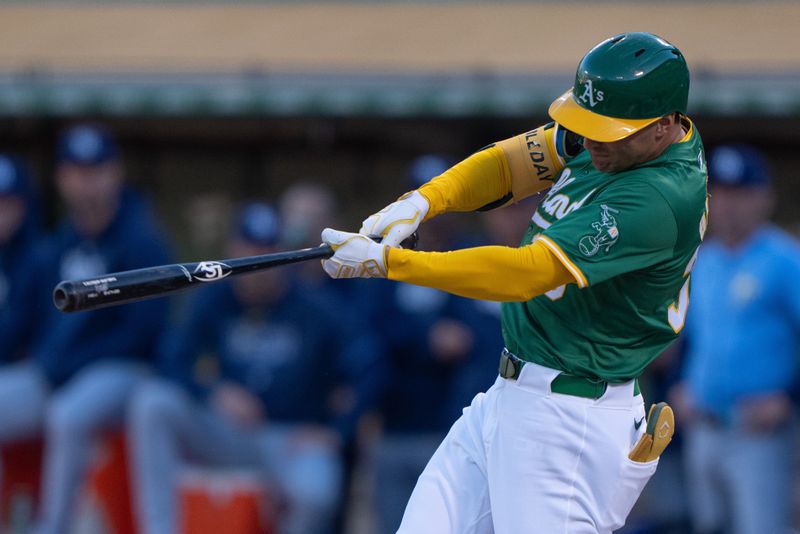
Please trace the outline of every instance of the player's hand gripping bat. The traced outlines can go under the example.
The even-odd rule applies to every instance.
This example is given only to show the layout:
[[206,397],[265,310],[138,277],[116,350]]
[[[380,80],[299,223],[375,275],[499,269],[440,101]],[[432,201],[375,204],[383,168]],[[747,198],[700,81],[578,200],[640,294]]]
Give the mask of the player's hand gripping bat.
[[[330,258],[335,252],[329,245],[321,245],[316,247],[219,261],[205,261],[189,263],[163,265],[102,275],[92,279],[63,281],[56,286],[53,293],[54,305],[62,312],[84,311],[159,297],[221,280],[228,277],[262,270],[278,266],[314,259]],[[417,240],[416,232],[401,244],[404,248],[415,248]],[[371,236],[375,241],[380,242],[380,237]]]

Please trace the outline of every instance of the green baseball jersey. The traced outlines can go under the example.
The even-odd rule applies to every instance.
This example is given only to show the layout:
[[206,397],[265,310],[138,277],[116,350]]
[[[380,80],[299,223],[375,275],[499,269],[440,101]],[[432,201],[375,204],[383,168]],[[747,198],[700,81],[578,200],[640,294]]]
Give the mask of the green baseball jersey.
[[588,152],[584,151],[569,163],[536,210],[523,240],[524,245],[540,239],[575,277],[577,284],[568,284],[525,302],[504,303],[502,313],[503,334],[508,350],[526,360],[577,375],[619,382],[633,379],[676,338],[683,325],[688,305],[690,274],[707,222],[707,173],[702,143],[696,128],[692,125],[681,142],[672,144],[657,158],[621,172],[605,173],[594,169]]

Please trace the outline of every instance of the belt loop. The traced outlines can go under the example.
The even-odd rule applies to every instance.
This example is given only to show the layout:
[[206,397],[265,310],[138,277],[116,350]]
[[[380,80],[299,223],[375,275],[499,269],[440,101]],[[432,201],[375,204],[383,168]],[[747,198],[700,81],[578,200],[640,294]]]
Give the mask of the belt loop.
[[499,374],[504,378],[516,379],[518,375],[518,371],[517,369],[516,362],[510,357],[510,353],[504,349],[501,354],[499,365]]
[[521,374],[521,371],[526,362],[504,348],[501,353],[499,365],[499,373],[501,377],[514,380],[518,379]]
[[604,396],[608,386],[607,382],[603,380],[597,380],[592,382],[594,382],[595,390],[594,399],[597,400]]

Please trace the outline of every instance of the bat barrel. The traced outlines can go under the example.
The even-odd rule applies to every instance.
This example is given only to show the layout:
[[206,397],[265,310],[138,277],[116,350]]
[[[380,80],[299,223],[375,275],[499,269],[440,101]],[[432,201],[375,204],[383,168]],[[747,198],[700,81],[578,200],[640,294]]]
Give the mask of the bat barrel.
[[114,305],[124,304],[167,295],[220,280],[232,275],[238,275],[311,259],[331,257],[333,250],[325,244],[320,247],[227,260],[165,265],[122,272],[106,274],[94,279],[63,281],[56,286],[53,293],[53,301],[56,308],[63,312],[91,310]]
[[53,290],[53,302],[56,308],[63,312],[90,310],[123,303],[134,302],[153,297],[173,293],[188,288],[194,280],[187,268],[198,264],[173,264],[149,268],[108,274],[94,279],[62,281]]

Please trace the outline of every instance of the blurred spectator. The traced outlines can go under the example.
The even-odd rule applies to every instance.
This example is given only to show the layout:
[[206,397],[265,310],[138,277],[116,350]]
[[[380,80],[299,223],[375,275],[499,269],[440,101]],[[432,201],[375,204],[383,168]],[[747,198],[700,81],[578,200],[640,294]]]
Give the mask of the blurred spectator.
[[[0,444],[38,434],[44,429],[46,450],[42,485],[40,533],[63,533],[66,529],[97,432],[121,424],[127,398],[134,385],[146,372],[145,362],[151,355],[167,311],[166,300],[153,301],[99,311],[61,315],[49,304],[47,321],[28,359],[16,366],[0,370]],[[166,250],[153,218],[142,199],[124,186],[123,170],[115,140],[103,129],[88,125],[79,125],[67,130],[58,141],[56,185],[68,215],[58,229],[44,265],[52,272],[36,282],[52,288],[59,279],[79,279],[166,262]]]
[[[329,531],[340,500],[342,471],[340,448],[354,430],[352,406],[341,389],[347,383],[339,366],[349,333],[324,303],[289,279],[287,268],[273,268],[208,286],[195,296],[190,317],[166,339],[163,354],[166,374],[174,381],[155,380],[139,389],[132,404],[129,433],[132,438],[132,463],[135,467],[137,510],[142,533],[175,533],[181,513],[176,496],[177,469],[184,460],[209,466],[254,468],[264,474],[287,500],[287,512],[280,522],[280,533],[324,534]],[[250,204],[242,210],[228,253],[234,257],[275,252],[280,230],[275,210],[264,204]],[[215,373],[202,373],[212,354],[217,362]]]
[[[326,184],[303,182],[290,187],[280,196],[279,205],[282,231],[281,236],[282,244],[287,248],[293,249],[318,246],[320,242],[320,233],[327,226],[337,221],[340,207],[332,190]],[[337,315],[343,323],[352,324],[357,332],[372,339],[363,339],[363,343],[370,344],[369,351],[375,353],[379,350],[376,345],[377,341],[368,327],[370,310],[376,305],[374,285],[363,279],[334,280],[325,274],[318,262],[304,262],[293,266],[289,274],[293,280],[314,291],[321,298],[328,300],[330,305],[337,309]],[[374,365],[378,358],[368,358]]]
[[[431,288],[380,281],[380,309],[375,321],[387,346],[389,380],[381,400],[383,431],[375,451],[376,501],[380,534],[394,532],[399,526],[407,501],[422,470],[453,422],[476,393],[486,390],[497,376],[497,356],[503,347],[499,333],[499,306],[458,297]],[[446,217],[429,220],[420,236],[420,248],[426,250],[447,250],[458,244],[463,245],[463,233]],[[422,156],[410,166],[411,187],[415,188],[447,169],[452,162],[439,156]]]
[[731,145],[718,147],[709,157],[711,236],[701,248],[692,275],[692,299],[685,330],[687,347],[683,383],[674,390],[676,414],[685,430],[686,475],[691,517],[697,533],[728,532],[745,534],[789,532],[791,511],[795,406],[789,396],[797,380],[800,325],[800,248],[792,238],[767,222],[773,203],[770,174],[761,154],[749,146]]
[[0,363],[7,364],[22,359],[28,352],[49,305],[48,301],[51,288],[43,283],[45,259],[39,216],[38,203],[25,165],[19,159],[0,153]]
[[[287,249],[295,249],[318,246],[320,242],[320,232],[333,221],[337,220],[339,207],[333,192],[329,187],[321,183],[301,182],[291,186],[281,194],[278,205],[281,222],[281,242]],[[361,283],[340,285],[333,282],[320,267],[318,262],[304,262],[294,266],[289,274],[292,278],[314,289],[333,301],[337,307],[346,307],[348,312],[353,311],[352,298],[363,300],[361,291],[369,288],[368,284]]]
[[315,246],[320,243],[320,234],[323,229],[334,223],[337,215],[337,204],[333,192],[326,185],[307,182],[293,184],[281,195],[279,206],[282,222],[282,242],[288,248],[298,248]]
[[[357,428],[361,415],[373,411],[385,381],[386,373],[382,339],[370,321],[374,311],[380,305],[376,286],[363,279],[334,280],[327,276],[315,260],[294,265],[287,273],[295,283],[314,293],[315,297],[326,302],[330,308],[336,310],[337,322],[348,329],[351,337],[342,355],[342,368],[345,375],[357,378],[353,387],[341,391],[347,395],[337,395],[337,402],[350,405],[352,412],[352,429],[343,445],[344,473],[343,485],[345,495],[349,496],[354,468],[360,457]],[[321,230],[337,221],[340,208],[331,187],[321,183],[302,182],[293,185],[284,191],[279,200],[281,227],[281,242],[287,248],[292,249],[319,246]],[[349,502],[343,502],[337,520],[340,525],[346,520],[344,513],[349,507]]]

